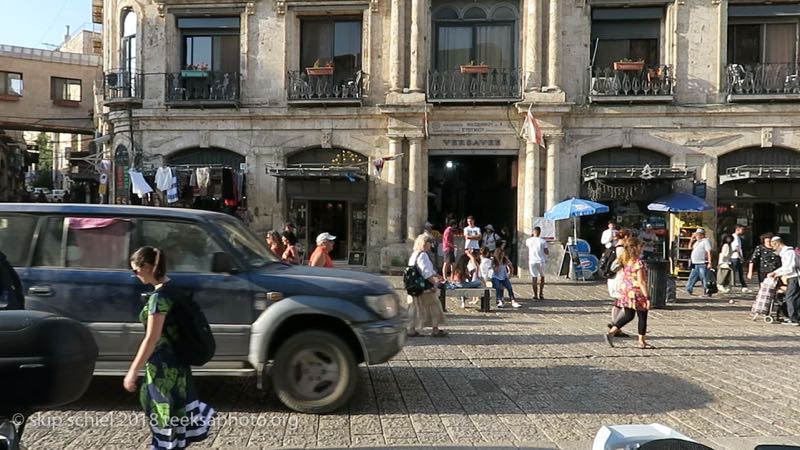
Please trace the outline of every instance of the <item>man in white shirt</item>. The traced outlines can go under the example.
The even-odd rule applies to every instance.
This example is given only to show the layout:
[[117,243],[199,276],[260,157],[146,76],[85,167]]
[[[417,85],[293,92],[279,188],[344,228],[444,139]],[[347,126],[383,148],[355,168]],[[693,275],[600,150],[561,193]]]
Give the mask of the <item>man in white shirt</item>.
[[604,247],[608,249],[613,247],[617,237],[618,232],[617,232],[615,223],[609,220],[607,229],[602,232],[601,239],[601,243]]
[[470,215],[467,219],[468,226],[464,228],[465,246],[465,251],[475,252],[479,252],[480,246],[481,233],[481,229],[475,225],[474,217]]
[[529,250],[529,271],[532,279],[533,299],[544,299],[543,294],[543,289],[545,284],[544,269],[547,256],[549,252],[546,241],[540,237],[541,233],[541,228],[537,226],[534,229],[531,237],[526,240],[526,245]]
[[658,239],[653,229],[652,223],[646,223],[644,231],[640,234],[640,239],[642,243],[642,250],[644,259],[650,259],[655,256],[655,252],[656,244]]
[[691,259],[692,268],[687,285],[687,292],[692,296],[694,287],[698,281],[702,281],[704,294],[707,293],[708,275],[708,270],[712,268],[711,249],[710,241],[706,238],[704,229],[698,228],[693,237],[694,242],[692,246]]
[[800,272],[798,265],[797,256],[794,249],[783,242],[780,236],[774,236],[771,240],[772,247],[781,259],[781,267],[766,275],[773,278],[784,277],[787,279],[787,290],[784,298],[787,306],[788,318],[784,325],[800,326],[800,288],[798,276]]
[[743,263],[744,259],[742,241],[742,237],[745,232],[745,227],[737,224],[733,236],[733,240],[730,245],[731,249],[730,264],[734,279],[732,284],[735,285],[737,275],[742,288],[742,292],[749,292],[745,280]]

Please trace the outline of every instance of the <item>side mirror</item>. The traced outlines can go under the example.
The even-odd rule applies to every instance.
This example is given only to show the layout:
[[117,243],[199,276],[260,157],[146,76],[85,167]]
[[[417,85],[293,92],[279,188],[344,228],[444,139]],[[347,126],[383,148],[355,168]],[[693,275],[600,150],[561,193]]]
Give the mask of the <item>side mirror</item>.
[[212,266],[211,271],[214,273],[234,273],[237,271],[234,260],[229,254],[222,252],[217,252],[212,255]]

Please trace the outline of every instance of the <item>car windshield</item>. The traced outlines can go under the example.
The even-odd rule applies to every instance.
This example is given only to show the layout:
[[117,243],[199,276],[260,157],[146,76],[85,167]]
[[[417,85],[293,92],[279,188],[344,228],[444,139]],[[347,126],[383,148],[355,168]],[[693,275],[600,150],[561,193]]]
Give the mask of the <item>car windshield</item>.
[[233,247],[245,257],[249,266],[257,268],[280,261],[267,247],[266,243],[259,239],[242,224],[234,219],[227,220],[223,219],[215,219],[214,222],[220,226],[224,232],[222,234],[223,238]]

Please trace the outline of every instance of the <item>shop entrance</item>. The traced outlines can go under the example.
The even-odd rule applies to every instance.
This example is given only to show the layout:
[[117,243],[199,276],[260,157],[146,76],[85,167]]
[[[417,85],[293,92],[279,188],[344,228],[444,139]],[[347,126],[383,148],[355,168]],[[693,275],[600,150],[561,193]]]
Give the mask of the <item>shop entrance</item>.
[[499,234],[504,227],[512,238],[516,232],[518,167],[516,156],[435,155],[434,149],[428,161],[429,180],[428,219],[436,229],[443,230],[446,226],[446,218],[453,218],[463,225],[468,214],[474,216],[478,226],[483,227],[491,223]]

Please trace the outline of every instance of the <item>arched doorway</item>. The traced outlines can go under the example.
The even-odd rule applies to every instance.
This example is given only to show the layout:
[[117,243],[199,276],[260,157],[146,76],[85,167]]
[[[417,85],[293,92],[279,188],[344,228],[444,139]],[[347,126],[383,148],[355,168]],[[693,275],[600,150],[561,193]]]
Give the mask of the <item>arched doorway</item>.
[[284,180],[288,207],[287,216],[297,227],[299,244],[305,260],[316,245],[315,237],[325,231],[336,236],[336,242],[332,255],[333,259],[356,265],[366,264],[368,185],[366,181],[369,161],[366,156],[350,150],[339,148],[313,148],[294,153],[287,157],[286,168],[269,170],[271,174]]
[[660,237],[666,236],[668,228],[664,214],[654,214],[647,210],[647,204],[659,197],[671,192],[672,180],[694,177],[694,172],[671,167],[670,156],[645,148],[631,147],[629,148],[607,148],[584,155],[581,160],[581,196],[609,206],[610,213],[581,218],[581,237],[589,242],[593,253],[598,254],[603,253],[600,238],[610,220],[617,222],[617,228],[641,229],[645,223],[652,223]]
[[751,251],[759,235],[768,232],[779,234],[791,244],[797,244],[800,236],[800,217],[798,213],[798,201],[800,194],[800,151],[788,148],[776,147],[770,148],[748,147],[725,154],[718,158],[719,185],[718,190],[718,235],[732,232],[737,224],[747,226],[744,242],[746,252]]
[[216,147],[202,148],[196,147],[181,150],[165,156],[165,164],[172,169],[177,179],[180,196],[178,202],[173,205],[229,213],[242,218],[246,218],[246,177],[244,165],[246,158],[242,155],[227,149]]

